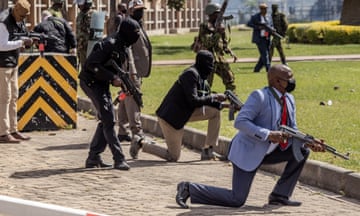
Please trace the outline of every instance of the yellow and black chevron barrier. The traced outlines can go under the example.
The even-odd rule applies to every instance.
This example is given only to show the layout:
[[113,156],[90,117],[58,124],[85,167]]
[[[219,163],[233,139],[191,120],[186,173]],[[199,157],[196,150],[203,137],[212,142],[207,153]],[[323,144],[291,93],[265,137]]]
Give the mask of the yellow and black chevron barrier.
[[46,54],[42,57],[38,54],[22,54],[19,59],[19,75],[18,79],[19,87],[19,96],[17,105],[18,121],[18,129],[21,131],[46,130],[54,130],[62,128],[76,128],[77,118],[77,71],[76,67],[77,63],[76,56],[72,55],[53,54]]

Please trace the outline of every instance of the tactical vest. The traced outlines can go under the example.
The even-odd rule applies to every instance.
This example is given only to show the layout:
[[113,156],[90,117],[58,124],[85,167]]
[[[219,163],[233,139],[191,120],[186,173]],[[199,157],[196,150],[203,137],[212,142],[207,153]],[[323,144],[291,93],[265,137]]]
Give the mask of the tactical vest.
[[[9,33],[9,37],[8,39],[9,41],[13,41],[17,39],[14,35],[13,33],[22,33],[26,32],[25,22],[22,22],[18,24],[12,14],[12,10],[11,8],[9,9],[4,11],[0,13],[0,22],[4,24],[7,29]],[[16,49],[14,50],[4,51],[0,51],[0,67],[4,67],[9,68],[16,67],[18,63],[18,58],[20,53],[20,49]]]

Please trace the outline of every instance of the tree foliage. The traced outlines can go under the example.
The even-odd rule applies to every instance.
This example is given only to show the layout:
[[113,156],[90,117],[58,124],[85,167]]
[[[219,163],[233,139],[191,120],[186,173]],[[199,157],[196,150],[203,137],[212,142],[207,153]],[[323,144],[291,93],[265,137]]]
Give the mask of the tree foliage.
[[184,9],[185,4],[185,0],[168,0],[167,3],[168,7],[172,9],[174,9],[178,11],[182,9],[183,7]]

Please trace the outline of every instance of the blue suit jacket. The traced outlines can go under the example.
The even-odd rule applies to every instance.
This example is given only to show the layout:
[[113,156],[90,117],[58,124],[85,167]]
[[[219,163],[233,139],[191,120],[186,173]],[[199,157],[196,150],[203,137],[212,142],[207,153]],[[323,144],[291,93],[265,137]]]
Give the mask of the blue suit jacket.
[[[255,43],[259,43],[261,38],[261,32],[258,24],[261,22],[261,15],[262,14],[258,13],[254,15],[253,15],[247,24],[249,27],[253,28],[252,38],[252,42]],[[270,24],[268,20],[266,20],[266,24],[268,25]]]
[[[280,115],[275,112],[281,112],[276,106],[277,101],[269,89],[271,87],[265,87],[265,88],[252,92],[236,118],[234,125],[239,131],[232,141],[228,156],[229,160],[235,164],[238,167],[246,171],[253,171],[260,165],[268,150],[270,143],[266,138],[270,131],[271,130],[278,130],[281,121],[275,117]],[[288,126],[296,129],[295,103],[294,98],[291,94],[286,93],[286,94],[289,122]],[[289,144],[291,144],[292,140],[289,140]]]

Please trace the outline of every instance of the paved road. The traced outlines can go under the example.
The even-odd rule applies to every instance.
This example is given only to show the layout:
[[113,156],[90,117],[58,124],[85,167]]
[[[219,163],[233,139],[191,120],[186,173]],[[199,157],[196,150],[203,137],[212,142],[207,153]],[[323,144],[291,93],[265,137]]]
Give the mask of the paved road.
[[[179,209],[174,200],[177,182],[184,180],[199,182],[226,187],[231,187],[231,166],[227,163],[216,161],[199,161],[200,157],[198,153],[188,149],[183,149],[180,163],[168,163],[150,155],[141,152],[137,161],[128,160],[132,168],[128,171],[120,171],[109,169],[83,169],[84,163],[87,153],[88,143],[94,131],[96,122],[79,116],[78,121],[78,129],[29,133],[33,140],[19,144],[1,144],[2,150],[0,172],[0,194],[25,199],[60,205],[72,208],[102,213],[115,216],[160,215],[176,215],[180,216],[193,215],[291,215],[301,216],[309,214],[313,216],[334,215],[350,216],[360,215],[360,202],[344,198],[332,193],[300,184],[296,188],[293,198],[303,202],[302,207],[275,207],[266,205],[267,197],[276,181],[277,177],[271,174],[261,172],[257,174],[248,200],[245,206],[241,208],[231,208],[197,205],[191,205],[191,209]],[[111,162],[111,155],[108,148],[102,157],[106,161]],[[129,143],[123,143],[123,149],[128,158]],[[155,138],[161,144],[162,140]]]

